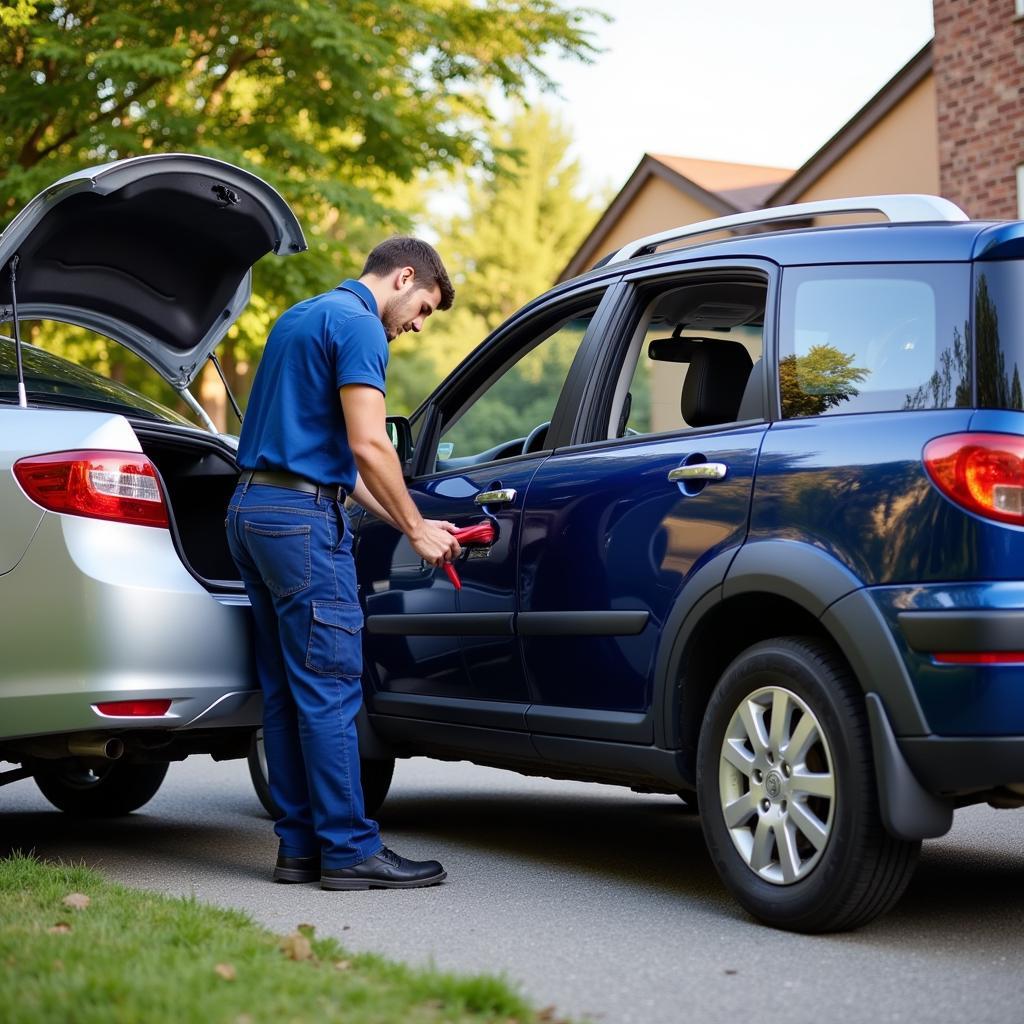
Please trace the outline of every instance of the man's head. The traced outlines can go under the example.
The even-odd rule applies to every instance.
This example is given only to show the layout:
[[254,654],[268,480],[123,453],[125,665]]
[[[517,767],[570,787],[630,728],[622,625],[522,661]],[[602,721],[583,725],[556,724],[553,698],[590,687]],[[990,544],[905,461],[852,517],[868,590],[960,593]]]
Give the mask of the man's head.
[[446,310],[453,304],[454,290],[438,253],[428,244],[418,239],[406,236],[394,236],[375,246],[366,260],[360,279],[374,294],[389,342],[408,329],[418,333],[426,319],[435,309]]

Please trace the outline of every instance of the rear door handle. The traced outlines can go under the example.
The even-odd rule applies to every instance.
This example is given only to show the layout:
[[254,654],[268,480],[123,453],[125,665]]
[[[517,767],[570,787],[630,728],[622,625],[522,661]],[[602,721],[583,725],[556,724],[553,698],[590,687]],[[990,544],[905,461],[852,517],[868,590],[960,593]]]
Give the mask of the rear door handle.
[[513,502],[516,496],[516,490],[507,488],[480,492],[475,496],[474,500],[477,505],[507,504]]
[[722,463],[710,462],[692,464],[679,467],[670,471],[667,477],[669,482],[719,480],[724,478],[727,474],[727,465]]

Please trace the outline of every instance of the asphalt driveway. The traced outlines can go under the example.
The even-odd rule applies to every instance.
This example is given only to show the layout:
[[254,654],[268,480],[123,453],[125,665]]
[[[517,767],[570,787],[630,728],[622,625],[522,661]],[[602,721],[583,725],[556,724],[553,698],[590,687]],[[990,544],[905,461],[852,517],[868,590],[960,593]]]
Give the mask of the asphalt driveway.
[[271,826],[256,801],[243,763],[194,758],[172,767],[162,791],[143,811],[116,822],[76,822],[51,809],[29,781],[0,789],[0,851],[33,849],[42,857],[84,862],[120,882],[245,909],[268,927],[285,933],[304,921],[353,948],[466,972],[502,972],[539,1005],[555,1004],[561,1012],[600,1021],[633,1022],[842,1021],[1018,1022],[1024,1014],[1024,812],[975,808],[960,813],[951,835],[927,844],[916,877],[902,902],[891,915],[854,934],[817,938],[788,935],[757,926],[736,907],[718,882],[704,848],[698,822],[672,797],[637,795],[619,788],[525,778],[463,763],[446,764],[419,759],[399,763],[394,788],[381,816],[387,842],[406,856],[440,858],[450,877],[439,889],[326,894],[314,886],[276,886],[267,881],[276,848]]

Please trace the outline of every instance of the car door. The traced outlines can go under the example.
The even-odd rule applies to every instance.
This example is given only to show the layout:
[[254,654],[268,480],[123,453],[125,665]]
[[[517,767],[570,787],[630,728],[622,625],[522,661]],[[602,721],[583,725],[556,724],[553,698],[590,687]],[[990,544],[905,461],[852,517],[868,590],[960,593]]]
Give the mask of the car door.
[[519,573],[521,600],[518,628],[527,678],[534,701],[526,717],[538,751],[548,759],[586,760],[586,752],[556,738],[570,736],[648,744],[655,740],[654,668],[664,628],[687,588],[704,592],[720,581],[729,559],[745,538],[757,454],[767,426],[762,352],[775,288],[775,268],[750,264],[667,274],[662,270],[626,280],[621,326],[591,365],[590,406],[570,445],[555,451],[534,474],[524,515]]
[[490,521],[496,538],[490,545],[465,548],[455,567],[462,587],[458,590],[443,572],[423,564],[404,537],[377,520],[360,527],[358,569],[366,610],[366,649],[375,691],[371,698],[375,713],[522,731],[531,696],[523,674],[515,630],[520,532],[526,495],[536,471],[574,428],[587,369],[582,359],[586,340],[602,329],[607,281],[579,290],[561,290],[519,313],[460,367],[428,402],[419,430],[409,491],[425,518],[449,520],[459,527]]

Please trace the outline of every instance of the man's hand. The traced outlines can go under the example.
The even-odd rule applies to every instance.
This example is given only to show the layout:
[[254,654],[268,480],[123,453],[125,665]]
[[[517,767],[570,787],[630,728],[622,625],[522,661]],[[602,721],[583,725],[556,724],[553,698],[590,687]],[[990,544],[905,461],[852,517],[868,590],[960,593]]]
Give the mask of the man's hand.
[[[436,522],[424,520],[420,529],[409,534],[410,543],[418,555],[434,567],[440,567],[445,561],[453,561],[461,553],[461,547],[453,535]],[[455,529],[449,522],[443,525]]]
[[436,527],[449,533],[455,533],[458,528],[452,523],[448,521],[424,519],[424,522],[428,524]]

